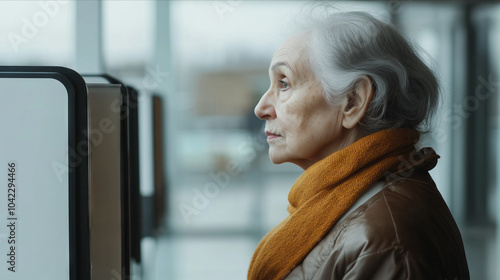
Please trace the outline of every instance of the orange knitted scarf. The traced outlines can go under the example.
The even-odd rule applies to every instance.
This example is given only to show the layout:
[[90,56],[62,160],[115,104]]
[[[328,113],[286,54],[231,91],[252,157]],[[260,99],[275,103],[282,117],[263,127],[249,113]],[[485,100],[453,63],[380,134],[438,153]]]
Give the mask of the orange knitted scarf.
[[[262,239],[253,256],[248,273],[248,280],[259,280],[284,279],[307,255],[328,232],[338,220],[370,186],[389,172],[408,171],[408,166],[404,164],[409,162],[415,151],[414,144],[419,140],[419,133],[413,130],[401,129],[390,129],[377,132],[360,139],[342,150],[335,152],[311,166],[299,177],[290,190],[289,196],[288,217],[272,230]],[[426,156],[437,162],[438,156],[434,153]],[[428,160],[423,158],[420,163]]]

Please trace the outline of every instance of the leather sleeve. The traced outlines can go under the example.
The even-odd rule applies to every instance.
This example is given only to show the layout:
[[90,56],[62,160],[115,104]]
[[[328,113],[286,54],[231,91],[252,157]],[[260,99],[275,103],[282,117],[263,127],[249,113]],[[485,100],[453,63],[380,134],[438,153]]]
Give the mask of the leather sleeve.
[[391,247],[377,252],[361,256],[353,262],[348,265],[343,280],[391,280],[426,280],[430,279],[445,280],[460,280],[458,276],[447,278],[442,278],[442,272],[431,268],[417,258],[413,258],[410,253],[406,253],[402,248],[396,247]]
[[378,280],[397,280],[410,279],[408,273],[407,260],[404,255],[404,252],[399,248],[390,247],[390,248],[383,249],[373,253],[363,255],[347,265],[345,274],[343,278],[345,280],[359,280],[363,279]]
[[433,184],[426,183],[424,179],[417,178],[421,180],[411,180],[388,186],[354,211],[344,220],[332,229],[330,238],[334,241],[330,248],[330,252],[323,260],[312,280],[393,280],[397,279],[414,280],[470,280],[468,268],[459,231],[444,201]]

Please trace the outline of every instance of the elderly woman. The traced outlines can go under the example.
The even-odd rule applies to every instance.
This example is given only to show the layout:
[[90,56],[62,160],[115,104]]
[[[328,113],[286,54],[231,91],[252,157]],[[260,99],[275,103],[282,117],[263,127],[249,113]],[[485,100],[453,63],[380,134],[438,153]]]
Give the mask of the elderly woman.
[[265,130],[269,147],[269,156],[273,163],[292,162],[305,170],[292,187],[289,194],[289,216],[263,238],[255,251],[247,277],[252,280],[287,279],[417,279],[464,280],[470,278],[460,233],[451,214],[428,172],[436,165],[438,157],[431,148],[415,149],[423,128],[435,110],[438,99],[438,84],[431,70],[421,61],[405,38],[392,26],[362,12],[348,12],[331,15],[288,39],[274,54],[269,71],[271,85],[255,108],[255,114],[266,122]]

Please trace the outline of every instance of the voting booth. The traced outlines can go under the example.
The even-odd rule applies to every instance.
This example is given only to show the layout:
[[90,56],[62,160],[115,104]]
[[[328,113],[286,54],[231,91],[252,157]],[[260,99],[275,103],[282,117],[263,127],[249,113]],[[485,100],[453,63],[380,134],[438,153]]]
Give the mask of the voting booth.
[[[2,132],[0,145],[0,183],[0,258],[0,279],[98,280],[103,279],[142,279],[141,243],[145,237],[151,238],[158,225],[158,205],[163,199],[163,188],[153,185],[153,192],[143,192],[148,182],[140,184],[151,175],[157,184],[154,153],[163,145],[154,141],[158,136],[154,121],[154,105],[151,111],[152,118],[139,119],[140,97],[136,90],[107,75],[82,75],[64,67],[2,67],[0,69],[0,128]],[[151,155],[139,155],[141,138],[143,147],[151,147]],[[149,166],[151,170],[140,168],[142,164]],[[154,225],[144,227],[152,221]]]

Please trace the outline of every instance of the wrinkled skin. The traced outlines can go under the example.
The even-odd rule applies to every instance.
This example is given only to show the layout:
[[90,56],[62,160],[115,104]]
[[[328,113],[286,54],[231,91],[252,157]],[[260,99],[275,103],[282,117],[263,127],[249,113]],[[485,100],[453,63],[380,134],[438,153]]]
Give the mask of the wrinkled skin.
[[261,119],[266,120],[266,133],[268,137],[270,160],[276,164],[287,162],[293,163],[305,169],[330,154],[350,144],[359,138],[357,132],[351,129],[347,129],[343,126],[344,114],[347,104],[347,98],[334,106],[327,103],[320,82],[316,79],[308,61],[307,34],[291,36],[274,54],[269,71],[271,83],[270,87],[255,107],[255,114]]

